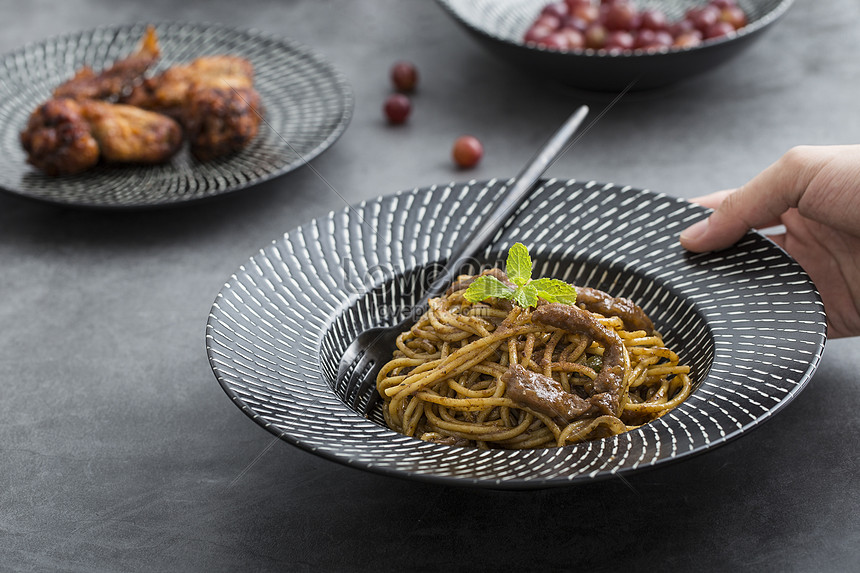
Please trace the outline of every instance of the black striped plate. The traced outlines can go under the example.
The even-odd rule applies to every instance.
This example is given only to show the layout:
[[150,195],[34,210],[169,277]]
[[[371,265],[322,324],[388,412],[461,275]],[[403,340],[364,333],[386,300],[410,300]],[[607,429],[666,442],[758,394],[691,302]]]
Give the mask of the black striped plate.
[[715,254],[689,254],[678,245],[679,231],[705,216],[706,209],[665,195],[610,183],[546,180],[479,258],[481,262],[501,261],[512,242],[523,241],[536,261],[535,276],[550,276],[634,299],[649,313],[668,344],[692,367],[695,390],[686,402],[660,419],[620,436],[556,449],[501,452],[443,446],[403,436],[385,427],[377,410],[366,411],[367,396],[359,396],[359,407],[351,409],[353,391],[336,378],[340,356],[359,331],[405,312],[432,277],[428,269],[443,262],[466,233],[477,226],[507,182],[495,180],[434,186],[377,198],[315,220],[272,241],[231,276],[213,304],[206,331],[208,355],[217,380],[238,407],[261,426],[290,443],[335,461],[384,474],[496,488],[525,488],[555,486],[631,472],[703,452],[747,432],[777,412],[799,393],[815,371],[824,347],[826,322],[820,297],[806,273],[781,249],[758,233],[748,233],[735,247]]
[[80,175],[50,178],[28,165],[18,136],[34,107],[49,97],[53,89],[86,65],[98,70],[134,51],[146,28],[145,23],[97,29],[53,38],[21,48],[0,58],[0,188],[22,196],[71,206],[105,208],[139,208],[182,204],[239,190],[299,168],[331,146],[347,128],[353,111],[353,92],[343,76],[323,57],[297,43],[254,30],[241,30],[219,25],[170,22],[155,24],[162,56],[153,71],[158,72],[174,64],[187,63],[199,56],[230,53],[249,59],[255,68],[255,88],[260,92],[265,119],[257,137],[239,153],[216,160],[199,162],[184,148],[167,164],[151,166],[130,165],[120,166],[101,165]]

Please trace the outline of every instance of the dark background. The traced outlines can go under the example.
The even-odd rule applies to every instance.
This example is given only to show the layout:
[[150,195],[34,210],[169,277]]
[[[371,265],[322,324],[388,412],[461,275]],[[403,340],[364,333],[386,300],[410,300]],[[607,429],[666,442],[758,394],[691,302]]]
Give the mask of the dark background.
[[[209,369],[203,337],[213,299],[231,273],[260,247],[306,221],[366,198],[452,180],[510,177],[578,103],[601,109],[608,100],[535,82],[484,52],[430,0],[201,1],[0,0],[0,53],[55,35],[107,24],[168,20],[217,22],[272,32],[306,44],[329,58],[348,78],[357,97],[354,118],[344,137],[313,163],[337,194],[307,168],[219,200],[177,208],[142,212],[94,212],[57,207],[0,195],[0,569],[18,571],[160,571],[525,570],[670,570],[843,571],[860,569],[860,485],[858,475],[859,339],[829,341],[820,367],[806,390],[772,420],[745,437],[700,457],[628,477],[563,489],[515,493],[445,487],[374,475],[326,461],[274,439],[231,404]],[[740,58],[693,81],[660,91],[626,96],[548,174],[623,183],[687,198],[742,184],[794,145],[860,142],[859,4],[855,0],[799,1],[777,26]],[[409,125],[391,129],[382,119],[381,104],[389,92],[388,67],[401,58],[418,64],[422,81]],[[461,173],[449,161],[450,144],[463,132],[481,137],[487,152],[479,168]]]

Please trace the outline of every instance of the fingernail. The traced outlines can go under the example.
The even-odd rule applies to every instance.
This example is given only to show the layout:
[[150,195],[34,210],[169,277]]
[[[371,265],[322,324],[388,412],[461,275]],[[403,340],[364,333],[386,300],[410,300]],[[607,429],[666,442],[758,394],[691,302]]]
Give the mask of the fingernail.
[[709,219],[705,219],[692,225],[681,232],[680,236],[680,240],[683,244],[689,241],[694,241],[702,236],[707,230]]

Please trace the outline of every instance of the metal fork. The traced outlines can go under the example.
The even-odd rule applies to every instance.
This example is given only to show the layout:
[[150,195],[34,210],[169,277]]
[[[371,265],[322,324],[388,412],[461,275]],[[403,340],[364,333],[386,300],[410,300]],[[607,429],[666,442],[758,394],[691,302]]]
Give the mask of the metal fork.
[[[346,350],[339,364],[338,381],[343,380],[346,375],[351,374],[344,386],[346,397],[352,396],[351,406],[356,409],[369,386],[374,385],[382,366],[392,358],[397,336],[409,328],[428,308],[430,299],[442,295],[467,263],[483,248],[529,194],[537,181],[554,161],[565,149],[565,145],[578,129],[589,111],[587,106],[580,106],[519,173],[514,182],[486,216],[486,224],[479,227],[453,252],[441,275],[436,278],[422,298],[412,307],[412,311],[395,325],[374,327],[361,332]],[[379,399],[378,394],[374,391],[366,402],[365,416]]]

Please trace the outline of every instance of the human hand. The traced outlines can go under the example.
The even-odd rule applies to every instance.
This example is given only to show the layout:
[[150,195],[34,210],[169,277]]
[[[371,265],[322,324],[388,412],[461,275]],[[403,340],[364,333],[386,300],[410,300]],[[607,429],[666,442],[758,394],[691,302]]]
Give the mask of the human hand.
[[828,337],[835,338],[860,335],[860,145],[839,146],[801,146],[791,149],[776,162],[738,189],[717,192],[691,201],[716,209],[708,219],[694,224],[682,232],[680,237],[681,245],[694,253],[723,249],[735,243],[750,229],[784,225],[785,233],[769,236],[793,257],[810,276],[821,294],[828,320]]

